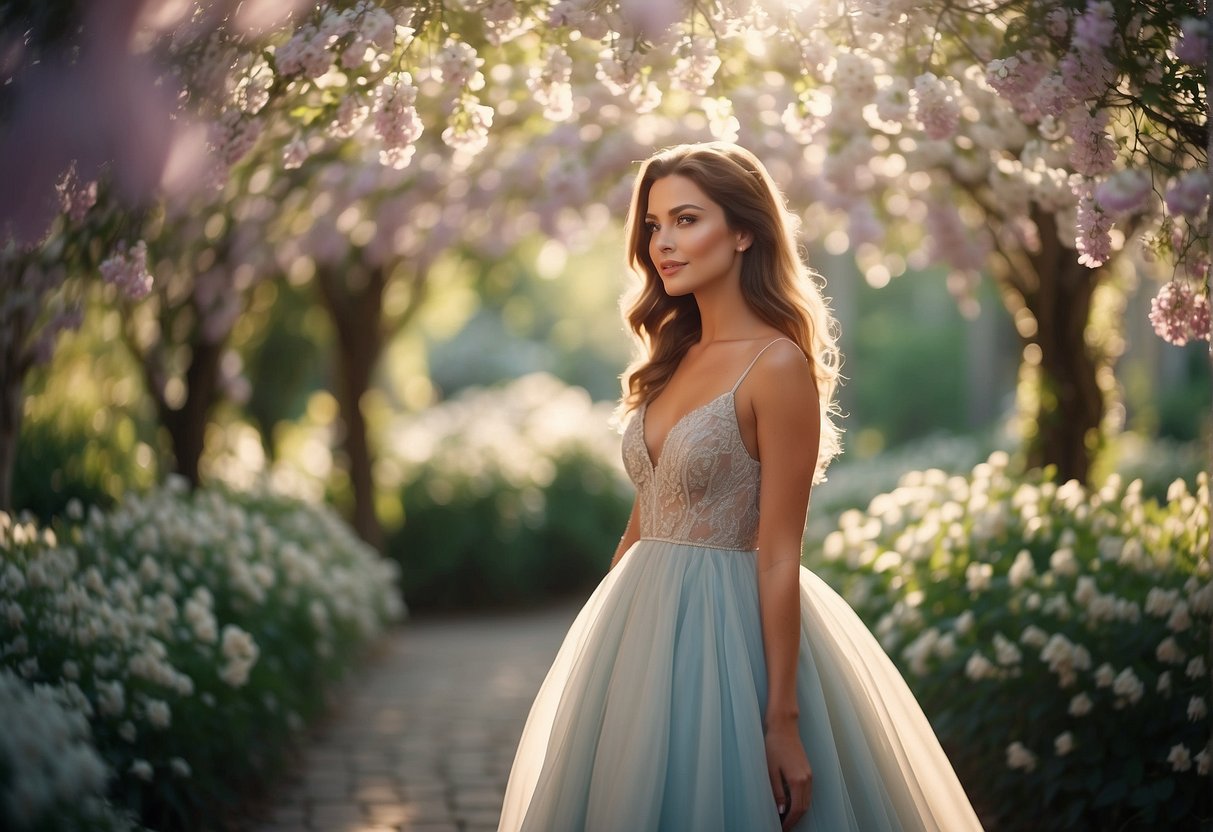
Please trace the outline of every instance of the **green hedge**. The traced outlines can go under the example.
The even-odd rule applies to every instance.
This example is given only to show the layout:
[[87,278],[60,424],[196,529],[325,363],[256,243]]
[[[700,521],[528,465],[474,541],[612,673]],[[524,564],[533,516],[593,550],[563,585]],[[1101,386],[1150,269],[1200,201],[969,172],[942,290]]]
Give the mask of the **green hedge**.
[[1213,615],[1213,589],[1206,554],[1209,540],[1208,481],[1202,473],[1195,495],[1181,479],[1172,484],[1164,504],[1142,499],[1140,482],[1125,484],[1115,475],[1098,489],[1008,476],[1006,455],[997,453],[966,477],[930,470],[907,475],[896,490],[873,499],[866,512],[848,511],[812,559],[815,569],[839,589],[877,634],[922,702],[976,806],[994,830],[1180,830],[1206,828],[1210,814],[1209,630]]
[[[0,664],[31,685],[50,687],[89,723],[92,741],[109,774],[110,800],[155,829],[212,829],[254,789],[274,775],[292,738],[324,703],[324,689],[350,666],[358,648],[401,614],[397,567],[366,548],[328,509],[269,494],[237,494],[214,490],[188,493],[177,483],[127,500],[110,511],[71,512],[77,522],[43,530],[0,513]],[[0,772],[22,762],[0,759]]]
[[632,492],[620,467],[618,435],[609,428],[610,406],[593,404],[583,389],[570,387],[545,374],[533,374],[499,388],[471,390],[400,425],[392,431],[389,451],[404,472],[401,488],[405,523],[388,541],[387,552],[400,563],[408,602],[411,608],[505,606],[582,590],[595,585],[605,572],[630,511]]

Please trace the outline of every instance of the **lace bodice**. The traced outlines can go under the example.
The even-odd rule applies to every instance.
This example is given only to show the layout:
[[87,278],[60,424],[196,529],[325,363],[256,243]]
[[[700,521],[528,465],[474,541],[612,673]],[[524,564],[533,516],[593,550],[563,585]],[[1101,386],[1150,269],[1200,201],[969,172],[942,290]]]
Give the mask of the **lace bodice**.
[[639,504],[640,536],[728,549],[750,550],[757,547],[760,463],[751,457],[741,438],[735,408],[735,392],[757,360],[778,339],[763,347],[730,390],[684,415],[668,432],[655,465],[644,440],[644,427],[647,402],[638,409],[623,432],[622,453],[625,469],[636,487]]

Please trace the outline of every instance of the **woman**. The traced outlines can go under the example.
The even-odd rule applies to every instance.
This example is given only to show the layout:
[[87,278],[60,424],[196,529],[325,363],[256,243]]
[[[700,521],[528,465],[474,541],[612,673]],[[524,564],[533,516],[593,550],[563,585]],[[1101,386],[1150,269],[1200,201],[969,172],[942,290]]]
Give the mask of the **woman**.
[[534,703],[516,753],[499,830],[670,832],[969,830],[981,827],[915,698],[872,636],[841,598],[799,564],[810,489],[838,448],[838,430],[831,419],[838,358],[826,304],[796,253],[792,225],[778,190],[756,157],[735,145],[715,143],[670,148],[647,160],[637,178],[629,219],[629,264],[644,282],[626,317],[644,352],[626,376],[623,407],[633,413],[623,435],[623,462],[638,491],[632,513],[609,572],[576,619]]

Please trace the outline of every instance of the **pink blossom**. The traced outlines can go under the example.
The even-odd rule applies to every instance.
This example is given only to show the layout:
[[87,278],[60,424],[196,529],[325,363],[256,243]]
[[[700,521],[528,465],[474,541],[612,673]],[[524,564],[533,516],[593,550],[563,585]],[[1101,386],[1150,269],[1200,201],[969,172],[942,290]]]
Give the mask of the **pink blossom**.
[[457,103],[441,136],[443,142],[454,149],[473,155],[477,154],[487,146],[489,131],[493,122],[494,112],[492,107],[481,104],[476,96],[465,95]]
[[850,102],[870,100],[876,94],[875,69],[870,60],[854,52],[840,51],[835,55],[835,62],[830,81],[834,88],[836,96],[840,101]]
[[1064,37],[1067,33],[1069,29],[1069,13],[1067,9],[1063,8],[1056,8],[1049,12],[1046,17],[1046,30],[1051,37],[1059,39]]
[[573,115],[573,99],[570,81],[573,65],[572,60],[562,48],[554,46],[549,48],[541,65],[532,67],[527,81],[527,85],[537,103],[544,107],[544,117],[552,121],[565,121]]
[[375,130],[382,143],[380,158],[382,164],[398,169],[407,167],[415,152],[415,143],[422,134],[424,127],[414,105],[418,90],[412,83],[412,76],[408,72],[390,73],[376,90],[374,124]]
[[984,230],[971,227],[965,223],[955,205],[950,200],[934,199],[928,206],[926,226],[929,235],[930,247],[929,255],[933,261],[949,263],[958,270],[966,272],[976,272],[984,268],[992,243]]
[[1151,178],[1146,171],[1139,169],[1128,169],[1117,172],[1095,188],[1095,199],[1100,209],[1112,214],[1131,214],[1143,208],[1152,190]]
[[1068,115],[1069,135],[1073,142],[1070,154],[1070,161],[1075,171],[1085,176],[1095,176],[1105,173],[1111,169],[1115,158],[1115,147],[1108,136],[1106,130],[1109,119],[1109,111],[1101,109],[1092,114],[1083,105],[1072,109]]
[[1077,207],[1076,222],[1076,247],[1080,254],[1079,263],[1090,268],[1099,267],[1110,259],[1112,252],[1110,231],[1114,223],[1112,217],[1100,210],[1092,194],[1089,191],[1080,195]]
[[283,152],[283,169],[295,169],[300,168],[308,156],[307,142],[301,137],[297,137],[285,145]]
[[1171,344],[1182,346],[1193,340],[1210,340],[1210,309],[1207,297],[1195,293],[1186,282],[1172,281],[1161,287],[1157,295],[1151,302],[1149,320],[1159,337]]
[[915,78],[915,116],[922,124],[927,137],[934,139],[945,139],[953,135],[958,127],[960,111],[960,91],[957,82],[951,78],[942,79],[931,73],[925,73]]
[[903,78],[894,78],[878,90],[875,101],[878,116],[884,121],[902,123],[909,117],[911,110],[911,100],[908,85]]
[[1035,113],[1036,109],[1031,102],[1030,96],[1047,72],[1046,66],[1029,53],[1022,53],[1003,59],[991,61],[986,66],[985,77],[990,86],[1001,96],[1007,99],[1020,114]]
[[438,73],[438,80],[444,81],[450,91],[465,87],[473,92],[484,87],[484,78],[479,69],[485,61],[479,57],[474,47],[463,41],[448,39],[436,58]]
[[1041,79],[1027,99],[1027,103],[1043,116],[1059,117],[1067,111],[1074,103],[1073,94],[1061,75],[1055,72],[1047,75]]
[[1210,175],[1207,169],[1189,171],[1170,184],[1165,195],[1165,203],[1169,212],[1173,215],[1196,216],[1205,208],[1210,196]]
[[1207,20],[1189,17],[1182,19],[1180,24],[1181,34],[1174,47],[1174,51],[1178,59],[1193,66],[1204,66],[1207,62],[1209,43],[1209,25]]
[[330,133],[336,138],[348,138],[354,135],[365,121],[368,115],[368,107],[357,94],[351,93],[343,97],[330,127]]
[[113,254],[100,264],[99,270],[105,282],[117,286],[130,300],[139,300],[147,296],[151,290],[153,279],[147,268],[147,249],[145,241],[141,240],[128,249],[126,243],[119,243]]
[[1101,52],[1107,50],[1111,44],[1116,31],[1115,11],[1112,3],[1105,0],[1088,0],[1086,11],[1076,19],[1071,47],[1081,52]]
[[77,172],[77,163],[73,161],[56,187],[59,197],[61,208],[73,222],[79,223],[96,202],[97,196],[97,181],[91,181],[81,185]]
[[721,64],[721,60],[716,53],[714,44],[706,38],[686,37],[678,47],[680,56],[670,74],[670,81],[693,95],[700,96],[706,95],[714,81],[715,75]]

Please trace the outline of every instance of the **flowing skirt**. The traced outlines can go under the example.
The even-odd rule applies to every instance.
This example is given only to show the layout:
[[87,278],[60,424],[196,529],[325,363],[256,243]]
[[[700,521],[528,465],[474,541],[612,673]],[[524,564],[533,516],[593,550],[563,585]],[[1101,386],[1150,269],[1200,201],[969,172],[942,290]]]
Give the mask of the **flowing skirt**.
[[[754,553],[642,538],[601,582],[574,622],[534,702],[516,754],[505,797],[499,832],[647,832],[758,832],[781,829],[767,772],[762,721],[766,698],[766,678]],[[811,808],[795,829],[828,832],[896,830],[979,830],[979,822],[917,701],[877,641],[841,597],[807,569],[801,568],[801,640],[797,676],[800,732],[814,776]]]

